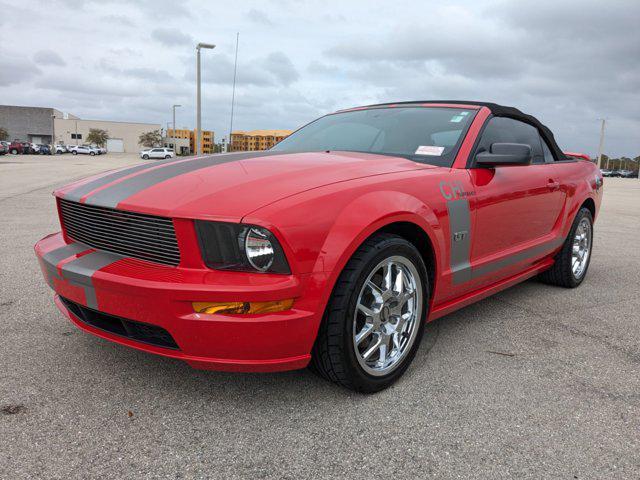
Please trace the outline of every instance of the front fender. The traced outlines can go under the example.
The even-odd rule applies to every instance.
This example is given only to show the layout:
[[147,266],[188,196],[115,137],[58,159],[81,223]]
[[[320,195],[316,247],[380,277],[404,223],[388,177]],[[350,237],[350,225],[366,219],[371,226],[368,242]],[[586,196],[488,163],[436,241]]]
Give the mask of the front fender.
[[441,251],[444,240],[443,232],[438,219],[433,210],[418,199],[406,193],[391,190],[385,191],[370,192],[355,199],[344,208],[336,218],[326,237],[313,270],[340,274],[349,259],[361,244],[376,231],[390,224],[398,222],[405,222],[412,223],[418,226],[427,234],[434,249],[434,253],[436,260],[442,258]]
[[432,209],[413,196],[397,191],[370,192],[359,197],[344,208],[337,217],[322,246],[320,254],[314,267],[314,271],[324,271],[328,275],[321,301],[322,305],[326,305],[340,274],[349,260],[362,243],[377,231],[393,223],[402,222],[415,224],[426,233],[433,249],[436,273],[442,271],[444,267],[441,263],[444,257],[442,253],[445,243],[443,230],[437,216]]
[[294,274],[322,274],[326,280],[318,292],[319,307],[323,310],[337,280],[345,265],[360,245],[377,230],[396,222],[408,222],[416,225],[426,233],[434,250],[436,272],[443,271],[445,237],[441,223],[443,219],[438,217],[437,210],[421,201],[414,195],[393,189],[373,190],[363,180],[361,185],[346,189],[335,186],[324,188],[322,192],[307,192],[266,207],[243,219],[244,222],[258,224],[270,229],[280,239]]

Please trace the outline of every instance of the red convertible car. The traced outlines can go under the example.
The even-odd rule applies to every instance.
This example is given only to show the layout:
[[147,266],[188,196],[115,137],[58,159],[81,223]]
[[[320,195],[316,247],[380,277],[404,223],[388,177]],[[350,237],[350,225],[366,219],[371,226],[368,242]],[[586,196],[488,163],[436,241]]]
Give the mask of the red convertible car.
[[345,387],[368,393],[383,389],[400,377],[410,364],[420,343],[424,324],[533,276],[562,287],[577,287],[585,278],[591,255],[594,222],[602,199],[602,176],[594,163],[562,153],[548,128],[515,108],[480,102],[418,101],[353,108],[326,115],[303,127],[270,150],[163,160],[105,173],[68,185],[55,192],[62,230],[39,241],[35,248],[45,279],[54,290],[57,307],[81,329],[114,342],[184,361],[195,368],[234,371],[283,371],[311,366],[317,373]]

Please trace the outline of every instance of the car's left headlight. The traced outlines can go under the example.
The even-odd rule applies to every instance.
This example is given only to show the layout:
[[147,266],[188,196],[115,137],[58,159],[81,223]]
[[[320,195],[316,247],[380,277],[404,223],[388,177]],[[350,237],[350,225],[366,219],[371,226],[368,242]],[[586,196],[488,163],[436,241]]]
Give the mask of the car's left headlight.
[[270,231],[260,226],[221,222],[216,222],[196,220],[195,225],[203,258],[207,266],[213,269],[262,272],[286,274],[290,274],[290,269],[283,251],[278,241]]

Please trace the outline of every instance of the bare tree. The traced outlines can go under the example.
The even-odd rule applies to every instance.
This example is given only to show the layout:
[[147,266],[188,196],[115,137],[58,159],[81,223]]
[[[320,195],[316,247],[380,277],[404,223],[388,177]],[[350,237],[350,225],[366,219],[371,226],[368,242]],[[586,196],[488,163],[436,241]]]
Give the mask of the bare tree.
[[162,141],[162,136],[160,130],[156,130],[144,133],[139,136],[139,144],[145,147],[152,147],[159,146]]
[[7,130],[5,128],[1,127],[0,128],[0,141],[3,141],[8,140],[9,135]]

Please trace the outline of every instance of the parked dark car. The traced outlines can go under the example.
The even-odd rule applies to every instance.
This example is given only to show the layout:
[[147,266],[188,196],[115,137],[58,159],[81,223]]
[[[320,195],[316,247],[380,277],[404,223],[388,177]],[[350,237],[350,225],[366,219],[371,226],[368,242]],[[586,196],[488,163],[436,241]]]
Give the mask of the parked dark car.
[[620,173],[620,177],[625,178],[636,178],[638,177],[638,173],[634,171],[630,170],[622,170],[618,173]]
[[51,149],[49,145],[45,144],[39,144],[38,146],[39,148],[38,153],[42,155],[50,155],[51,153]]
[[33,144],[29,142],[21,142],[23,149],[22,153],[25,154],[33,154],[38,152],[33,148]]

